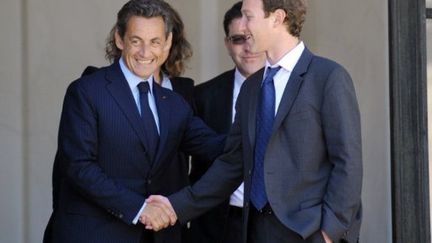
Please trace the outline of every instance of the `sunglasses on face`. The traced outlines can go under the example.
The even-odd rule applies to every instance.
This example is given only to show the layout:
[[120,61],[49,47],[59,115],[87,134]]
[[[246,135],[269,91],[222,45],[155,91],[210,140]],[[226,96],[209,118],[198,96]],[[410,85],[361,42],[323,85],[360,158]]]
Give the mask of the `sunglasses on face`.
[[240,34],[238,35],[234,35],[227,37],[227,40],[230,42],[235,45],[241,45],[245,43],[246,43],[247,40],[251,38],[251,36],[249,35],[244,35]]

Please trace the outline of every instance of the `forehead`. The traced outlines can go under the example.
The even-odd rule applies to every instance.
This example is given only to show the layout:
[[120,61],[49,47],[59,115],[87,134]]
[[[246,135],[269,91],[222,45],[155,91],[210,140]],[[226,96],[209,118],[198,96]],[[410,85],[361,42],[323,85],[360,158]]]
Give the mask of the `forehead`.
[[228,27],[230,35],[244,32],[246,30],[242,29],[242,19],[240,18],[236,18],[234,19],[233,19]]
[[163,18],[159,16],[157,17],[152,17],[148,18],[139,16],[132,16],[128,21],[127,25],[126,34],[129,35],[164,35],[165,31],[165,24]]

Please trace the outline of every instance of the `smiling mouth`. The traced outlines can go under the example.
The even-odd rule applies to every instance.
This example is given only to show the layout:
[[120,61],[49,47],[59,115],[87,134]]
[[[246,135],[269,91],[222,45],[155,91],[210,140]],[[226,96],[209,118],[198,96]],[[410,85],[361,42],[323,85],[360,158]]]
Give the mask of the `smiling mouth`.
[[138,60],[136,61],[140,64],[151,64],[153,61],[153,59],[149,59],[151,60]]
[[250,56],[245,56],[242,58],[247,59],[255,59],[259,57],[259,55],[252,55]]

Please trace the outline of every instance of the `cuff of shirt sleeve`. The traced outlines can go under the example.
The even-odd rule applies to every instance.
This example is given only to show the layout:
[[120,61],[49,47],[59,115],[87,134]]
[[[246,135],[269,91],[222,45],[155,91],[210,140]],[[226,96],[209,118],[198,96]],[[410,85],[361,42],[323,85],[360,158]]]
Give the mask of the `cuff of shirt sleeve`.
[[142,213],[142,212],[146,206],[146,202],[145,201],[143,205],[136,216],[132,222],[135,226],[137,224],[140,217]]

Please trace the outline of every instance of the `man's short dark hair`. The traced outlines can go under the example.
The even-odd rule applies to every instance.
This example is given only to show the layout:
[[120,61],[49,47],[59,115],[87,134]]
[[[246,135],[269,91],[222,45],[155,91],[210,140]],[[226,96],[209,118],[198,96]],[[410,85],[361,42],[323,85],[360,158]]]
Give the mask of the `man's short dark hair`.
[[232,22],[234,19],[241,18],[242,16],[241,10],[242,4],[242,2],[240,1],[236,3],[225,13],[223,24],[224,29],[226,37],[228,37],[229,33],[229,26]]
[[292,36],[299,37],[304,23],[307,7],[305,0],[263,0],[263,9],[266,17],[268,17],[270,13],[275,12],[278,8],[284,10],[287,15],[284,22],[287,26],[287,30]]

